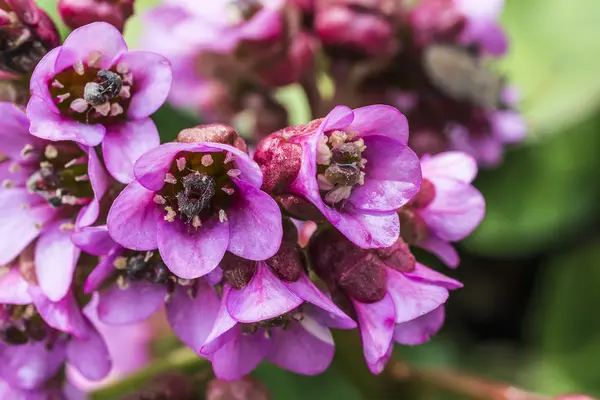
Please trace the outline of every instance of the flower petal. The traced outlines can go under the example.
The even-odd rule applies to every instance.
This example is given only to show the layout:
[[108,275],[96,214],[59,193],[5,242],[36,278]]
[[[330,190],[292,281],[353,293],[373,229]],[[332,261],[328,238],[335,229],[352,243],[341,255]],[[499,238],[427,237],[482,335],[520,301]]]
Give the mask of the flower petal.
[[447,242],[440,239],[434,234],[430,233],[425,239],[420,241],[416,246],[431,252],[437,256],[450,268],[457,268],[460,260],[457,252],[452,245]]
[[458,289],[463,287],[462,283],[454,279],[448,277],[438,272],[419,263],[416,263],[415,268],[412,272],[404,273],[404,277],[405,276],[413,280],[423,282],[434,285],[441,286],[447,289],[452,290]]
[[109,351],[104,339],[88,320],[87,322],[88,332],[86,338],[72,338],[67,345],[66,352],[69,363],[75,367],[85,378],[92,380],[100,380],[108,375],[112,367],[112,362]]
[[81,251],[71,240],[71,231],[62,229],[62,225],[71,223],[71,220],[57,220],[45,229],[41,234],[35,248],[35,269],[40,288],[49,299],[56,302],[63,298],[70,289],[76,264],[79,258]]
[[354,117],[353,110],[346,106],[339,105],[335,107],[326,117],[320,127],[318,135],[319,137],[323,132],[327,132],[335,130],[345,130],[352,124]]
[[[65,354],[65,344],[63,340],[58,340],[50,351],[46,347],[46,343],[31,341],[24,345],[14,346],[5,345],[4,343],[0,344],[0,376],[12,386],[27,390],[31,390],[43,385],[48,380],[55,375],[59,368],[63,365]],[[12,397],[1,397],[6,400],[13,399]]]
[[103,22],[95,22],[76,29],[65,39],[55,63],[55,71],[59,72],[71,67],[75,63],[79,61],[86,63],[89,55],[95,52],[99,52],[102,56],[100,60],[100,68],[109,69],[119,57],[127,51],[127,45],[121,33],[113,25]]
[[128,117],[132,119],[140,119],[145,118],[157,111],[165,102],[171,88],[172,78],[172,72],[170,62],[164,57],[156,53],[144,51],[129,51],[121,56],[118,62],[125,64],[133,75],[134,83],[131,101],[128,111]]
[[302,304],[303,300],[295,295],[287,289],[280,279],[275,276],[264,262],[257,262],[256,271],[247,286],[242,289],[232,289],[227,300],[227,309],[232,318],[240,322],[247,323],[252,323],[278,317],[294,309]]
[[145,118],[137,121],[128,121],[118,124],[111,125],[107,127],[107,133],[102,145],[104,158],[107,168],[112,176],[120,182],[127,184],[131,182],[135,179],[133,171],[135,163],[142,154],[160,145],[160,139],[158,131],[153,121],[149,118]]
[[275,201],[266,193],[237,178],[235,182],[239,191],[239,196],[236,202],[227,210],[230,232],[228,251],[240,257],[251,260],[264,260],[275,255],[279,249],[283,235],[280,209]]
[[0,140],[2,144],[2,148],[1,153],[14,160],[21,160],[21,150],[28,144],[32,145],[37,143],[37,139],[31,137],[29,133],[29,121],[23,110],[13,103],[5,102],[0,102],[0,113],[3,117],[0,121]]
[[29,304],[33,301],[28,291],[30,284],[24,279],[19,271],[18,267],[10,268],[5,274],[0,273],[0,304],[9,304],[24,305]]
[[204,345],[203,343],[198,352],[202,355],[207,355],[213,353],[225,345],[231,336],[237,334],[231,330],[238,323],[229,314],[227,310],[227,299],[232,289],[228,284],[224,284],[221,296],[221,303],[215,320],[214,321],[211,331],[206,339]]
[[57,47],[49,51],[40,61],[35,68],[30,81],[30,89],[32,98],[36,98],[42,101],[50,111],[58,113],[59,111],[51,96],[48,84],[54,77],[56,75],[55,64],[57,58],[61,51],[61,47]]
[[407,119],[399,110],[393,107],[385,105],[373,105],[360,108],[354,110],[354,119],[350,128],[358,133],[358,137],[379,136],[384,136],[399,142],[404,145],[408,144],[409,128]]
[[264,359],[269,351],[271,343],[262,332],[246,335],[242,333],[239,327],[236,327],[229,335],[228,341],[221,348],[211,355],[212,366],[215,374],[218,379],[230,381],[239,379],[248,374]]
[[340,213],[334,209],[324,206],[323,208],[318,207],[321,211],[333,225],[351,241],[358,246],[364,248],[377,248],[388,247],[394,244],[398,239],[400,231],[400,226],[398,214],[395,211],[378,213],[368,214],[360,210],[351,210],[350,206],[345,207],[344,213]]
[[428,179],[439,177],[451,178],[466,183],[471,183],[477,175],[478,170],[476,160],[471,156],[466,153],[455,151],[448,151],[432,156],[427,155],[422,157],[421,163],[423,178]]
[[394,302],[388,293],[383,299],[378,302],[368,304],[352,301],[358,317],[358,318],[364,353],[367,364],[372,373],[377,374],[381,373],[389,356],[389,350],[392,345],[395,321],[396,318]]
[[119,195],[115,200],[109,212],[107,220],[107,224],[109,232],[112,238],[121,245],[126,248],[143,251],[144,250],[153,250],[158,247],[157,240],[157,223],[161,216],[160,210],[153,201],[155,194],[145,188],[135,180],[127,186]]
[[301,322],[292,322],[286,329],[276,328],[272,330],[272,337],[273,343],[267,358],[280,367],[299,374],[308,375],[317,375],[324,372],[330,365],[334,355],[335,348],[333,338],[329,330],[325,327],[320,325],[306,314]]
[[110,252],[108,256],[102,257],[100,258],[100,262],[88,276],[84,285],[84,293],[89,294],[98,290],[103,283],[112,275],[115,270],[114,264],[117,257],[122,254],[120,247]]
[[100,211],[100,202],[110,185],[110,178],[106,172],[103,165],[94,149],[91,148],[87,150],[88,154],[88,173],[94,196],[91,202],[81,210],[78,216],[76,225],[79,227],[84,227],[92,225],[98,218]]
[[82,313],[72,293],[69,293],[57,302],[53,302],[46,297],[40,288],[31,285],[29,292],[33,300],[34,305],[41,316],[48,325],[60,331],[70,333],[76,337],[85,338],[88,333],[88,329]]
[[119,288],[118,285],[113,285],[104,290],[100,291],[97,310],[99,320],[104,323],[110,325],[124,325],[139,322],[148,318],[163,306],[167,293],[166,286],[144,281],[133,281],[128,283],[127,287],[123,289]]
[[119,246],[112,238],[109,234],[107,226],[103,225],[104,226],[91,227],[87,227],[81,230],[75,232],[70,236],[75,245],[87,253],[97,256],[101,256],[109,254],[114,249]]
[[443,325],[445,316],[444,310],[444,306],[440,306],[434,310],[416,319],[403,323],[397,325],[394,334],[394,340],[400,344],[409,345],[420,345],[430,340],[431,336],[437,333]]
[[227,221],[221,222],[214,217],[204,222],[200,228],[194,228],[177,219],[173,223],[160,218],[158,222],[158,248],[163,259],[169,270],[179,277],[186,279],[194,279],[207,274],[219,265],[227,249],[229,241],[229,225]]

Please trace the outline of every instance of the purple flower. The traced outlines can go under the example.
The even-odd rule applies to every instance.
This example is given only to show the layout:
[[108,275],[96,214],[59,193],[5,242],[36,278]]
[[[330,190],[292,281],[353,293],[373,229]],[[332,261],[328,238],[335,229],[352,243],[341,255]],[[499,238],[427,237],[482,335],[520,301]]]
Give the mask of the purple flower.
[[197,143],[168,143],[146,153],[136,162],[134,171],[136,178],[116,199],[109,212],[107,223],[110,235],[125,248],[143,251],[158,249],[162,258],[169,269],[180,278],[191,279],[206,275],[216,267],[227,251],[244,258],[258,260],[269,258],[277,252],[282,238],[281,216],[278,206],[268,195],[260,190],[262,175],[258,166],[245,153],[230,145],[218,143],[201,142]]
[[357,316],[366,362],[373,373],[380,373],[391,354],[393,341],[408,345],[417,345],[425,342],[442,327],[444,318],[444,305],[449,295],[449,290],[463,287],[460,283],[436,272],[416,262],[407,245],[400,238],[393,246],[383,249],[368,250],[359,248],[333,229],[318,232],[311,239],[309,250],[311,264],[317,273],[340,298],[346,298],[353,308]]
[[343,106],[336,107],[325,119],[316,121],[304,126],[288,128],[273,134],[260,143],[255,156],[265,175],[264,190],[273,193],[292,193],[313,204],[319,212],[356,245],[366,248],[388,247],[398,239],[400,228],[396,210],[409,201],[420,190],[421,174],[417,156],[407,147],[408,135],[408,125],[405,117],[396,108],[380,105],[352,110]]
[[97,22],[77,29],[70,34],[62,45],[48,53],[36,67],[31,80],[32,97],[27,107],[27,115],[31,123],[30,132],[35,136],[53,141],[72,140],[86,146],[95,146],[102,143],[104,159],[108,170],[119,182],[128,183],[133,180],[132,167],[137,158],[147,150],[159,145],[159,137],[155,126],[149,117],[165,102],[171,85],[172,75],[168,60],[158,54],[140,51],[129,51],[121,34],[117,29],[107,23]]
[[479,191],[471,184],[477,173],[477,165],[475,160],[466,154],[458,152],[447,152],[432,156],[424,156],[421,160],[423,176],[423,182],[420,193],[407,205],[400,210],[400,219],[403,227],[402,236],[409,244],[418,246],[430,251],[437,255],[449,266],[453,268],[457,267],[459,263],[459,258],[457,253],[449,243],[462,240],[472,233],[482,220],[485,214],[485,200]]
[[22,110],[9,103],[0,103],[0,110],[4,117],[0,123],[0,141],[3,154],[0,158],[0,179],[3,183],[0,189],[0,204],[3,210],[0,216],[0,265],[7,265],[35,241],[34,261],[37,279],[44,293],[55,302],[61,300],[69,291],[75,266],[79,257],[79,251],[70,240],[73,229],[93,224],[99,215],[101,199],[109,187],[109,179],[95,151],[67,142],[50,143],[31,136],[27,131],[29,124]]

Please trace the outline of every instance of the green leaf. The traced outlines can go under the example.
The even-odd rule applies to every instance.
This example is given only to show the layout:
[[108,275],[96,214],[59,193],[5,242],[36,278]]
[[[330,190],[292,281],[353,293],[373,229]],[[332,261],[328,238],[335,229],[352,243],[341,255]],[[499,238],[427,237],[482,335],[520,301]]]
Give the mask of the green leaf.
[[173,141],[181,130],[193,127],[199,124],[200,122],[197,118],[183,111],[175,109],[168,105],[165,105],[159,109],[156,113],[151,116],[157,127],[160,134],[162,144],[163,143]]
[[594,184],[593,179],[600,167],[598,152],[600,148],[600,117],[580,124],[559,135],[547,137],[545,141],[515,150],[509,154],[501,168],[493,171],[482,171],[475,184],[483,193],[487,203],[486,217],[479,228],[464,242],[467,248],[476,253],[501,257],[535,254],[548,247],[564,243],[570,236],[593,225],[599,214],[600,185]]

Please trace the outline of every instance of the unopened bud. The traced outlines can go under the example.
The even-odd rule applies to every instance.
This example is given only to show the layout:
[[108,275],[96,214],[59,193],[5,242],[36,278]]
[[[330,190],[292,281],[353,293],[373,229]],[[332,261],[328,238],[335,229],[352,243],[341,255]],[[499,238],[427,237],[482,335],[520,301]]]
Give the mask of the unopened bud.
[[103,21],[111,24],[121,31],[123,31],[125,23],[129,17],[133,14],[134,8],[134,0],[60,0],[58,6],[61,17],[67,26],[73,29],[95,22]]
[[416,196],[410,200],[408,206],[412,208],[423,208],[429,205],[435,198],[436,193],[435,186],[432,182],[426,179],[423,179],[421,185],[420,190]]
[[401,229],[401,236],[409,245],[416,245],[427,237],[428,231],[425,221],[415,212],[406,208],[400,210],[399,213]]
[[263,185],[262,190],[271,193],[285,192],[288,187],[296,178],[301,166],[303,153],[302,148],[300,144],[292,143],[282,136],[282,132],[294,129],[292,127],[285,130],[276,132],[261,141],[258,146],[255,154],[254,159],[260,166],[263,173]]
[[223,381],[215,379],[209,383],[206,395],[207,400],[270,400],[270,395],[265,386],[257,380],[251,377],[245,377],[235,381]]
[[297,229],[289,219],[284,219],[283,223],[284,229],[284,237],[279,250],[276,255],[270,258],[266,262],[267,264],[279,278],[285,281],[294,282],[298,280],[304,270],[302,258],[302,251],[298,243],[298,238]]
[[385,262],[387,266],[402,272],[412,272],[415,268],[416,260],[407,243],[400,237],[393,245],[387,248],[382,248],[373,250],[381,260]]
[[301,197],[294,194],[284,194],[280,195],[274,195],[273,197],[280,207],[282,209],[290,216],[296,219],[304,221],[313,221],[317,222],[324,221],[325,217],[321,213],[313,204]]
[[195,127],[182,130],[178,135],[177,140],[183,143],[189,143],[208,142],[226,144],[230,145],[244,152],[247,152],[247,147],[245,142],[232,127],[224,124],[208,124],[206,125],[200,125]]

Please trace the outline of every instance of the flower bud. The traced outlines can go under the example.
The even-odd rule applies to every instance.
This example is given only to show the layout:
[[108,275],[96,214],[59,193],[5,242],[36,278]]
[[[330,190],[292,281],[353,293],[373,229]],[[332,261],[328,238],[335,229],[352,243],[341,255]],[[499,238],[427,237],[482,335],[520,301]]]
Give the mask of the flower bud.
[[224,381],[216,379],[209,383],[206,395],[206,400],[269,400],[270,396],[265,386],[257,380],[248,376],[239,380],[233,381]]
[[416,245],[427,237],[428,233],[428,229],[424,220],[416,213],[410,209],[404,208],[399,211],[401,230],[401,237],[408,243],[412,245]]
[[279,278],[285,281],[294,282],[298,280],[304,270],[304,266],[302,256],[302,251],[298,243],[298,232],[296,227],[290,219],[284,219],[283,224],[284,234],[282,243],[276,255],[268,259],[266,263]]
[[244,259],[227,252],[224,256],[220,265],[223,270],[223,276],[226,282],[236,289],[242,289],[247,285],[254,275],[256,268],[256,261]]
[[177,141],[184,143],[207,142],[226,144],[230,145],[244,152],[247,152],[247,147],[245,142],[232,127],[222,124],[210,124],[206,125],[200,125],[193,128],[184,129],[178,134]]
[[274,195],[273,197],[277,202],[281,209],[283,209],[287,214],[296,219],[304,221],[313,221],[318,222],[326,220],[321,213],[313,204],[299,196],[292,194],[283,194],[281,195]]
[[423,208],[429,205],[434,199],[436,195],[435,185],[430,181],[426,179],[423,179],[421,185],[419,193],[408,203],[408,207],[419,208]]
[[61,17],[67,26],[73,29],[95,22],[103,21],[111,24],[121,31],[123,31],[125,22],[133,14],[134,8],[134,0],[60,0],[58,6]]

